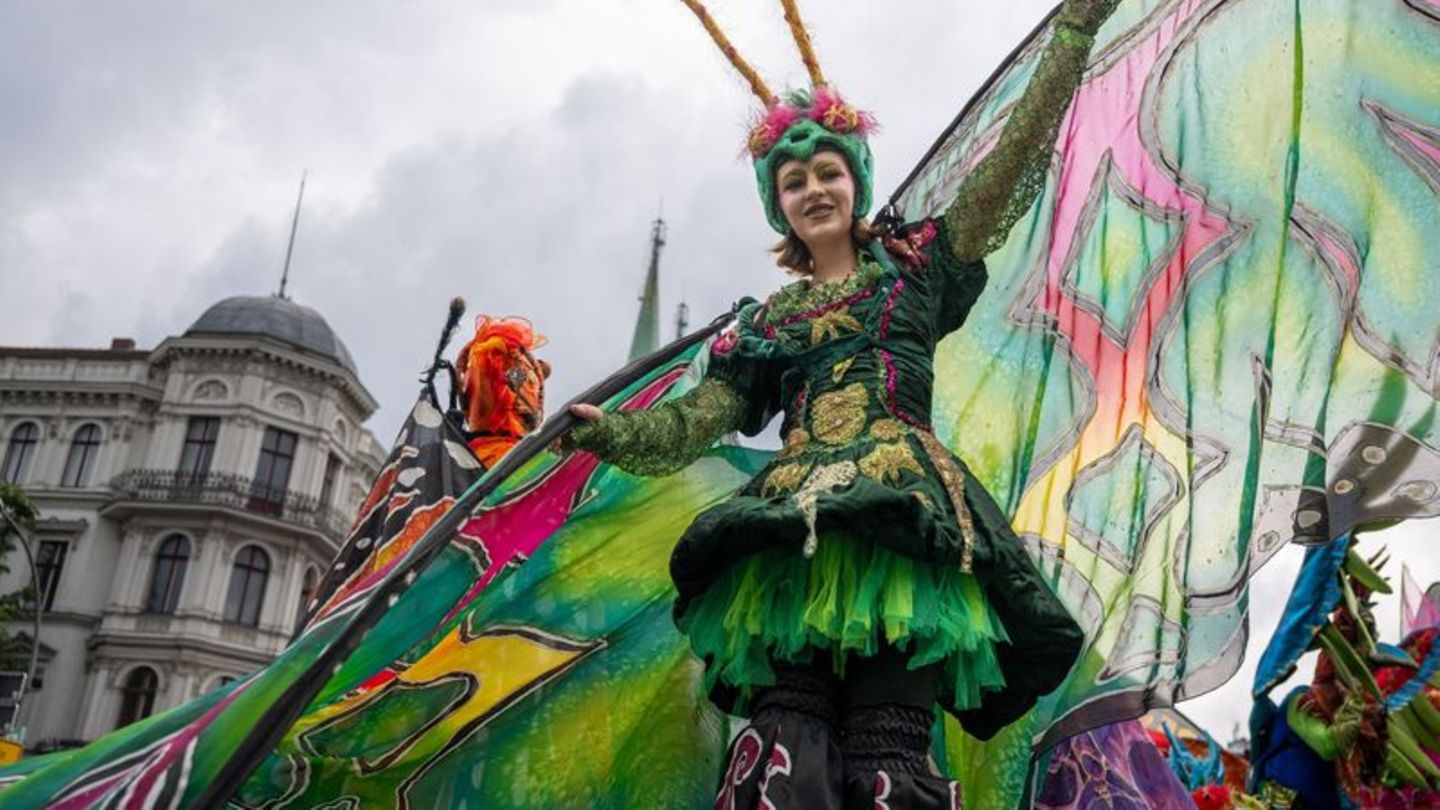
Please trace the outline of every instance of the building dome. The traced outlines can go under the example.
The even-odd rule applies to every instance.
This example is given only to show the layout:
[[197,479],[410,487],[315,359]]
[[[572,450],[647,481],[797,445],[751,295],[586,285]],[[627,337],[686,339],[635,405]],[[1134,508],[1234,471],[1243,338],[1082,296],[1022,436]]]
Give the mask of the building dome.
[[354,361],[345,345],[316,310],[276,296],[234,296],[220,301],[209,308],[186,330],[185,335],[263,335],[283,341],[297,348],[332,360],[358,376]]

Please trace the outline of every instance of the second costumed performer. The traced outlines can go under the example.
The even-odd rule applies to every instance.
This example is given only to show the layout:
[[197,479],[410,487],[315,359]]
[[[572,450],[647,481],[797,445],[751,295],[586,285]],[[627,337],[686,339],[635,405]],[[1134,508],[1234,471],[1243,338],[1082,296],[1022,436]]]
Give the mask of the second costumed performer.
[[676,622],[704,664],[710,697],[722,709],[751,721],[731,746],[716,806],[802,808],[959,806],[959,784],[934,775],[927,758],[936,705],[955,715],[969,733],[988,739],[1061,683],[1081,649],[1082,631],[1039,576],[994,500],[929,430],[935,345],[962,324],[987,281],[983,259],[1032,203],[1044,182],[1057,129],[1083,73],[1094,35],[1116,0],[1066,0],[1039,66],[991,152],[968,176],[944,216],[879,233],[864,218],[872,204],[871,118],[842,100],[824,79],[792,0],[782,2],[813,87],[777,99],[729,44],[697,0],[685,0],[766,106],[748,143],[766,217],[784,239],[777,250],[780,265],[802,277],[761,302],[741,302],[734,326],[713,341],[706,378],[686,396],[653,410],[605,415],[592,406],[574,406],[582,424],[563,443],[640,475],[664,475],[685,467],[728,431],[756,435],[780,412],[784,449],[731,499],[701,514],[680,538],[672,559]]

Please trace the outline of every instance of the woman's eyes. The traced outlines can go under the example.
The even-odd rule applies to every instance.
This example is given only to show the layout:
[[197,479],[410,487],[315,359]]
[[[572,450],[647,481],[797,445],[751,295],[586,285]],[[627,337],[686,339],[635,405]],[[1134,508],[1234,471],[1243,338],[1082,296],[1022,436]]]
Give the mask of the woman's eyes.
[[[816,177],[822,182],[826,183],[835,181],[841,178],[843,173],[837,169],[823,169],[816,172]],[[797,176],[783,181],[781,185],[782,190],[787,191],[794,191],[802,189],[805,185],[805,178]]]

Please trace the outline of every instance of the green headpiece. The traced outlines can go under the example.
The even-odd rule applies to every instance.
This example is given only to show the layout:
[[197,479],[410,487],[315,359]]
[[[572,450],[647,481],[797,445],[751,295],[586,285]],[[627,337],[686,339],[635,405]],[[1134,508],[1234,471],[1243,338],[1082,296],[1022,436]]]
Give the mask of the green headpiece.
[[752,130],[749,145],[753,156],[757,183],[768,221],[777,232],[788,236],[791,229],[780,207],[775,182],[777,168],[790,159],[807,161],[824,148],[834,149],[846,159],[855,181],[854,217],[859,218],[867,214],[872,203],[873,157],[865,135],[875,127],[871,118],[842,101],[834,91],[822,86],[813,96],[807,93],[792,93],[786,103],[772,105],[760,123]]

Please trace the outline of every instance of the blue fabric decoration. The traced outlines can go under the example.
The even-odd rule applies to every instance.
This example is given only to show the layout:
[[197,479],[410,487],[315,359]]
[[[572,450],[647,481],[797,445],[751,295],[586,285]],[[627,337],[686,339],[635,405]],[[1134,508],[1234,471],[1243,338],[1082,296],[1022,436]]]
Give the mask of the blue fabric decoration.
[[1170,753],[1167,761],[1171,769],[1188,790],[1193,791],[1206,786],[1224,784],[1225,775],[1219,746],[1209,735],[1202,732],[1207,748],[1207,755],[1203,760],[1190,752],[1181,739],[1173,731],[1168,723],[1162,723],[1162,729],[1170,744]]
[[1285,611],[1259,662],[1252,691],[1256,697],[1265,695],[1294,672],[1298,659],[1308,651],[1315,636],[1328,620],[1328,616],[1340,602],[1342,593],[1338,578],[1351,541],[1351,534],[1346,534],[1327,543],[1308,548],[1301,569],[1287,601]]

